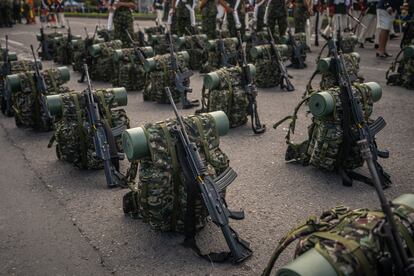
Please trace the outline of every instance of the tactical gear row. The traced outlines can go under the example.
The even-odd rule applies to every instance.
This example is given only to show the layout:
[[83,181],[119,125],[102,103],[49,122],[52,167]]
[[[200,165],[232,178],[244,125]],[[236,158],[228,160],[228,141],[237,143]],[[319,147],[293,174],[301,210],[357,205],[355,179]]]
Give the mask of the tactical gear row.
[[[82,169],[103,169],[108,187],[130,188],[123,198],[123,213],[148,223],[154,230],[184,233],[186,246],[190,247],[201,257],[211,261],[241,263],[253,254],[249,244],[230,225],[230,219],[242,220],[245,212],[230,210],[225,200],[227,189],[238,175],[230,166],[230,160],[220,147],[220,138],[232,128],[245,125],[250,120],[254,134],[264,134],[266,127],[259,118],[256,84],[261,87],[276,87],[291,92],[295,90],[287,70],[306,68],[305,40],[302,34],[284,36],[283,29],[277,36],[270,27],[263,33],[245,34],[234,16],[236,29],[229,29],[229,38],[220,32],[215,40],[208,40],[212,35],[199,34],[195,25],[189,30],[176,26],[177,33],[189,33],[181,37],[174,36],[169,28],[148,29],[135,35],[130,27],[120,36],[97,37],[98,29],[84,40],[68,32],[67,36],[57,33],[47,34],[41,29],[39,55],[44,60],[52,59],[59,64],[72,64],[75,71],[82,73],[81,82],[88,82],[84,91],[72,91],[63,85],[71,79],[67,67],[42,70],[34,55],[34,62],[16,63],[16,56],[2,48],[2,90],[2,108],[7,115],[14,115],[17,126],[46,131],[55,130],[48,146],[56,145],[57,159],[71,163]],[[380,275],[414,275],[414,194],[407,194],[396,198],[391,205],[385,197],[383,189],[391,186],[391,177],[379,163],[378,158],[388,158],[388,152],[379,150],[375,137],[386,125],[382,116],[374,120],[372,114],[375,103],[381,99],[383,89],[375,82],[365,82],[359,74],[360,55],[354,52],[355,38],[328,39],[317,60],[317,68],[293,114],[275,124],[274,128],[287,120],[291,120],[286,137],[287,149],[285,159],[340,174],[344,185],[351,186],[354,179],[374,186],[381,203],[381,210],[358,209],[354,210],[341,206],[324,213],[319,220],[313,217],[282,239],[263,274],[269,275],[276,260],[285,248],[296,239],[300,239],[293,262],[278,270],[277,275]],[[170,104],[175,117],[133,128],[124,108],[128,103],[128,92],[142,90],[145,101]],[[220,228],[230,252],[203,254],[194,240],[196,235],[210,220]],[[412,88],[412,78],[405,78],[408,71],[412,76],[414,46],[408,45],[402,50],[403,58],[396,61],[387,77],[389,83]],[[191,83],[192,69],[205,72],[200,110],[194,115],[182,117],[177,109],[176,102],[184,109],[199,106],[198,100],[188,100],[187,94],[192,92]],[[308,130],[308,139],[298,144],[291,141],[299,111],[305,104],[313,118]],[[114,88],[93,89],[91,80],[110,81]],[[370,177],[354,172],[365,164],[369,167]],[[322,76],[318,88],[312,87],[312,79],[317,75]],[[189,9],[184,5],[173,17],[183,20],[179,15]],[[116,30],[130,19],[115,21]],[[117,9],[118,14],[128,17],[129,10]],[[129,160],[129,166],[123,166],[124,155]],[[322,58],[324,48],[329,53]],[[288,59],[292,66],[284,66]]]

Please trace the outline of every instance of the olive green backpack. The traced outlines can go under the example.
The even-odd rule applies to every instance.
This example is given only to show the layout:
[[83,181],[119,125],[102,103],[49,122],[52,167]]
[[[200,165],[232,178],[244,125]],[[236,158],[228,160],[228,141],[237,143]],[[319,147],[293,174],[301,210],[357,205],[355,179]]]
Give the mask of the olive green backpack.
[[[399,52],[394,61],[386,73],[387,85],[401,86],[414,91],[414,45],[411,45],[404,48]],[[402,53],[403,57],[401,59],[400,57]]]
[[[359,209],[353,210],[343,206],[338,206],[325,212],[318,218],[314,216],[309,217],[305,224],[299,226],[290,231],[286,236],[281,239],[262,275],[266,276],[270,274],[276,261],[282,252],[294,241],[298,240],[294,256],[294,261],[284,266],[277,271],[276,275],[281,276],[318,275],[331,276],[354,275],[368,276],[393,275],[394,265],[386,240],[380,229],[385,220],[384,213],[380,210]],[[392,209],[400,237],[409,257],[414,257],[414,194],[405,194],[393,200]]]

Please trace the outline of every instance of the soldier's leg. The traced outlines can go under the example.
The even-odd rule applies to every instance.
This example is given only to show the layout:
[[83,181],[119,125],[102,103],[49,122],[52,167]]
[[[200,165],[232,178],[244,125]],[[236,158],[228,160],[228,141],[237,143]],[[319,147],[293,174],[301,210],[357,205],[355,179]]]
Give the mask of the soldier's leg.
[[278,18],[278,22],[279,36],[281,37],[285,35],[287,30],[288,25],[288,21],[287,23],[288,17],[286,16],[282,16],[284,17],[280,17]]

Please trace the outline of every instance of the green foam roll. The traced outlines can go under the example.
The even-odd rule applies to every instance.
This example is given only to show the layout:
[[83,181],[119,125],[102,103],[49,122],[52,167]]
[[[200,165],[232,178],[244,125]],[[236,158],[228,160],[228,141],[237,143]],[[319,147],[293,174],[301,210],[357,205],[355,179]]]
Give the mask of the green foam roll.
[[186,37],[178,37],[176,41],[176,44],[180,49],[185,42],[186,40]]
[[414,209],[414,194],[404,194],[400,196],[399,196],[393,200],[392,199],[392,203],[397,204],[399,204],[407,206]]
[[46,96],[46,104],[49,111],[52,116],[55,116],[60,117],[62,114],[62,102],[61,95],[48,95],[50,96]]
[[376,102],[380,100],[382,96],[382,87],[376,82],[366,82],[368,83],[364,83],[364,85],[368,86],[371,92],[373,102]]
[[276,274],[278,276],[337,276],[337,273],[327,260],[314,248],[312,248],[294,260],[294,261],[278,270]]
[[128,98],[126,89],[123,87],[120,87],[116,88],[109,89],[107,90],[112,91],[114,96],[115,100],[116,101],[118,106],[127,106],[128,102]]
[[[218,45],[219,39],[214,39],[216,40],[208,40],[206,44],[206,48],[209,50],[213,48],[217,45]],[[234,43],[238,44],[238,39],[235,37],[231,37],[233,38],[223,38],[224,44],[226,39],[231,39]]]
[[[205,88],[210,90],[219,88],[220,84],[220,79],[219,75],[215,72],[213,72],[206,74],[204,77],[203,84]],[[256,74],[256,68],[253,64],[249,64],[250,72],[253,80]]]
[[152,47],[150,46],[145,46],[147,47],[142,47],[140,48],[142,52],[143,52],[145,57],[153,57],[154,55],[154,51]]
[[91,55],[91,56],[96,57],[100,54],[101,50],[101,48],[99,44],[95,44],[91,46],[90,46],[88,50]]
[[118,61],[122,60],[123,56],[124,56],[123,54],[123,50],[121,49],[116,49],[114,52],[113,56],[113,60],[116,62],[120,62]]
[[358,62],[360,62],[360,54],[357,52],[354,52],[350,53],[350,55],[357,59]]
[[[156,67],[156,60],[153,58],[147,58],[144,63],[143,68],[144,66],[144,69],[147,73],[153,71]],[[181,51],[177,53],[177,56],[182,56],[186,63],[188,63],[190,58],[188,52],[186,51]]]
[[[147,138],[144,131],[145,130],[141,127],[125,130],[122,135],[122,139],[123,149],[129,161],[133,161],[142,159],[150,154]],[[216,111],[214,112],[208,113],[214,118],[219,136],[223,136],[227,134],[229,130],[229,121],[227,115],[222,111]]]
[[63,82],[67,82],[70,81],[70,72],[68,68],[69,67],[64,66],[62,67],[58,67],[57,70],[59,71],[60,77]]
[[414,45],[411,45],[406,47],[405,46],[403,55],[404,59],[408,59],[414,57]]
[[319,117],[328,115],[332,113],[334,109],[335,105],[334,99],[330,93],[325,91],[320,92],[316,93],[315,94],[311,96],[308,103],[310,111],[315,117]]
[[11,61],[16,61],[18,60],[17,53],[15,52],[9,52],[8,55],[8,60]]
[[331,58],[321,58],[318,62],[317,66],[317,70],[319,73],[323,73],[329,71],[331,62]]
[[8,75],[6,78],[6,84],[10,92],[11,91],[13,93],[21,90],[21,84],[20,79],[18,75],[19,74],[11,74],[13,75]]
[[[250,53],[251,57],[254,59],[262,57],[265,52],[266,47],[267,48],[270,48],[269,45],[260,45],[251,48]],[[278,44],[276,46],[282,56],[286,54],[288,50],[288,46],[284,44]]]

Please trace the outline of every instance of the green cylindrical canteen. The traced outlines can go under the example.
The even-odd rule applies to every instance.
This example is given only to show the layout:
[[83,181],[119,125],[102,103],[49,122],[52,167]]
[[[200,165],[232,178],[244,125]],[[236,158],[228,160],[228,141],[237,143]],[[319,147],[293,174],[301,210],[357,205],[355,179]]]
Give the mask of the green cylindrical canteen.
[[61,96],[59,95],[48,95],[50,96],[46,96],[46,104],[49,111],[52,116],[61,116],[62,112],[62,103]]
[[[129,161],[139,160],[149,155],[150,151],[148,146],[148,142],[143,128],[141,127],[125,130],[122,136],[123,149]],[[227,134],[229,130],[229,121],[227,115],[222,111],[217,111],[209,113],[213,118],[216,124],[217,129],[219,136],[223,136]]]
[[149,58],[145,60],[144,65],[143,64],[144,69],[147,73],[152,71],[156,66],[156,62],[154,58]]
[[404,59],[408,59],[414,57],[414,45],[411,45],[409,46],[404,49],[404,53],[403,55]]
[[116,101],[118,106],[127,106],[128,102],[128,98],[126,89],[124,87],[121,87],[117,88],[113,88],[108,90],[112,91],[114,96],[115,100]]
[[366,82],[368,83],[364,83],[364,85],[368,86],[371,92],[372,96],[373,103],[374,102],[376,102],[380,100],[382,96],[382,87],[376,82]]
[[21,90],[21,84],[20,79],[17,73],[12,75],[8,75],[6,78],[6,84],[10,92],[11,91],[13,93]]
[[101,50],[101,48],[99,44],[95,44],[91,46],[90,46],[88,50],[90,51],[88,52],[92,55],[90,56],[96,57],[100,54]]
[[407,206],[414,209],[414,194],[404,194],[398,197],[391,201],[395,204],[399,204]]
[[70,72],[68,68],[69,67],[64,66],[62,67],[58,67],[57,69],[59,72],[61,80],[66,83],[66,82],[70,81]]
[[324,73],[328,71],[329,71],[331,62],[331,58],[321,58],[318,62],[317,67],[317,71],[320,73]]
[[316,249],[313,248],[301,255],[292,262],[278,270],[276,274],[278,276],[337,276],[337,274],[333,267],[330,264]]
[[311,96],[308,102],[309,108],[314,117],[318,117],[325,116],[330,114],[333,112],[335,104],[334,99],[330,93],[325,91],[320,92],[316,93],[315,94]]

